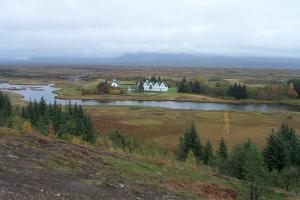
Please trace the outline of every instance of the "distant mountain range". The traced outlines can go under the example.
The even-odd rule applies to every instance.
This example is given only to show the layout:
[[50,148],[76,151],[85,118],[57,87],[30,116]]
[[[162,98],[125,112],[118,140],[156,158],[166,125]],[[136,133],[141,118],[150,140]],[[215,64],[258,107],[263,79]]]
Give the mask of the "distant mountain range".
[[126,54],[122,56],[117,57],[109,58],[65,57],[39,57],[31,58],[26,60],[0,59],[0,65],[45,65],[43,64],[52,65],[74,65],[72,64],[81,65],[123,65],[146,66],[164,66],[187,67],[236,67],[259,68],[296,68],[300,69],[300,58],[292,58],[270,57],[249,57],[227,56],[196,55],[186,54],[175,54],[153,53],[137,53],[133,54]]

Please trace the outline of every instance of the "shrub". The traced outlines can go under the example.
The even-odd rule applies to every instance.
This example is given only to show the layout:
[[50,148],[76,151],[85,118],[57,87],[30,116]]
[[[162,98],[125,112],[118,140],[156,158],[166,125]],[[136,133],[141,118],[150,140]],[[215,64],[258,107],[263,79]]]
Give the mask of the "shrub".
[[119,88],[113,88],[110,90],[110,94],[115,95],[119,95],[123,93],[123,91]]

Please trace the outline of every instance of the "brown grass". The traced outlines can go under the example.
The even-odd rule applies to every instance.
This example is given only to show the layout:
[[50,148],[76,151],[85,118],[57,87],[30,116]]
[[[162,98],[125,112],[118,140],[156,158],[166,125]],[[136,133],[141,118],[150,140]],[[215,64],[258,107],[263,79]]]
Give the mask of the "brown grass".
[[19,105],[17,106],[24,105],[25,101],[24,101],[21,99],[22,97],[23,96],[12,92],[6,91],[1,91],[6,94],[10,97],[11,101],[14,105]]
[[[177,147],[179,137],[183,134],[186,128],[194,121],[196,124],[201,139],[203,143],[209,139],[215,147],[217,146],[222,134],[222,129],[224,122],[223,115],[225,114],[221,111],[206,111],[184,110],[174,110],[158,108],[150,108],[100,106],[86,107],[93,118],[96,130],[103,134],[113,129],[119,129],[123,133],[128,136],[136,137],[140,142],[152,142],[164,148],[174,151]],[[231,111],[229,114],[229,120],[230,124],[228,137],[226,139],[230,149],[236,144],[245,141],[249,138],[255,142],[260,147],[264,147],[266,137],[270,134],[272,129],[278,127],[284,121],[288,123],[291,127],[295,128],[298,133],[300,132],[300,113],[282,112],[263,113],[257,112],[247,112]],[[288,119],[291,114],[293,119]]]

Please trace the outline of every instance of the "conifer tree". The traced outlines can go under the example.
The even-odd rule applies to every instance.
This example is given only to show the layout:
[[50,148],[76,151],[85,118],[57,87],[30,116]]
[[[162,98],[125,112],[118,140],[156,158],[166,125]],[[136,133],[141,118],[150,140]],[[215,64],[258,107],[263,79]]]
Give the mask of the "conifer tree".
[[203,163],[206,165],[210,164],[214,157],[213,153],[213,149],[212,145],[209,140],[208,140],[204,147],[203,152]]
[[286,167],[292,165],[300,165],[299,158],[300,142],[299,138],[295,133],[295,131],[291,128],[289,128],[287,124],[283,123],[277,131],[273,130],[271,135],[267,138],[267,144],[265,148],[263,153],[264,157],[264,160],[269,170],[271,170],[275,169],[279,172],[283,170]]
[[220,141],[218,150],[217,151],[217,157],[219,158],[223,158],[221,159],[227,160],[228,158],[228,149],[225,141],[223,137],[222,137]]
[[191,127],[186,132],[183,137],[180,138],[179,149],[179,151],[178,156],[179,160],[185,160],[187,157],[188,153],[190,150],[193,151],[194,154],[197,159],[198,160],[202,160],[203,156],[203,149],[199,138],[198,135],[196,127],[194,123],[192,123]]
[[93,130],[92,121],[90,117],[83,111],[82,106],[78,106],[77,104],[72,105],[70,102],[62,110],[62,106],[57,104],[55,100],[54,105],[47,105],[43,97],[39,102],[35,101],[30,103],[26,106],[22,108],[22,117],[30,122],[32,126],[44,134],[48,134],[49,127],[51,127],[51,131],[59,137],[62,137],[67,134],[72,135],[81,136],[83,140],[91,143],[95,143],[96,136]]
[[0,90],[0,126],[10,126],[11,124],[11,117],[13,109],[10,99],[8,96],[9,95],[3,94]]
[[160,76],[159,75],[157,81],[159,82],[163,82],[162,81]]
[[151,82],[156,82],[157,80],[155,76],[153,74],[150,79]]
[[243,175],[248,182],[249,184],[249,196],[251,200],[256,200],[260,199],[261,196],[264,188],[264,184],[265,172],[263,160],[261,153],[253,143],[250,143],[250,145],[245,153],[243,169]]
[[[185,161],[186,157],[187,159],[189,149],[186,142],[186,137],[184,136],[180,136],[179,141],[178,159],[178,160],[183,161]],[[187,135],[187,133],[184,134]]]

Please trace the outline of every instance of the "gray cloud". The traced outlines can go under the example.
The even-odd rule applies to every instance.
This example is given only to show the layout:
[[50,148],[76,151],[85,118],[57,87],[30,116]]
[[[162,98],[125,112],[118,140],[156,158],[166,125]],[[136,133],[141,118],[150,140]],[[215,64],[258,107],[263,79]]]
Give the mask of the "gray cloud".
[[21,0],[0,0],[0,57],[8,57],[23,58],[37,56],[77,56],[100,57],[140,51],[149,52],[194,53],[236,55],[289,56],[300,57],[300,2],[296,0],[249,0],[245,1],[235,0],[153,0],[149,1],[143,0]]

